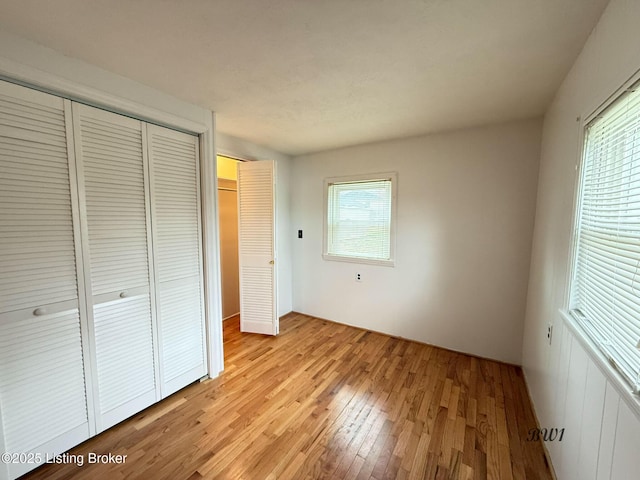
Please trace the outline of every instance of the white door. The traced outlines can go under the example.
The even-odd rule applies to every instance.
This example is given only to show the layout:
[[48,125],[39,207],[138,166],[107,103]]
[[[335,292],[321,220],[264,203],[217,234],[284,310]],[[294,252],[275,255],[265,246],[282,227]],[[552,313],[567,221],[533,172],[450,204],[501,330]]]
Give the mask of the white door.
[[271,161],[255,161],[253,162],[239,162],[238,167],[238,213],[239,235],[240,297],[240,330],[244,332],[277,335],[279,331],[279,323],[277,315],[276,292],[276,278],[275,205],[275,163]]
[[153,317],[155,313],[154,288],[150,272],[151,242],[148,184],[146,160],[146,131],[140,121],[87,106],[73,103],[75,144],[78,165],[83,234],[83,248],[89,303],[88,316],[92,354],[97,381],[94,386],[96,397],[96,424],[99,432],[104,430],[159,400],[160,392],[156,381],[158,365]]
[[[0,81],[0,453],[39,453],[41,463],[46,453],[59,454],[90,436],[83,355],[83,292],[77,282],[80,260],[78,240],[74,227],[77,221],[77,199],[75,195],[73,157],[70,150],[71,108],[69,101]],[[35,463],[0,463],[0,479],[16,477],[35,467],[39,460],[34,456]]]
[[148,133],[155,276],[157,291],[157,310],[161,393],[162,399],[207,374],[204,316],[200,214],[199,162],[198,158],[199,148],[198,137],[153,125],[146,125]]

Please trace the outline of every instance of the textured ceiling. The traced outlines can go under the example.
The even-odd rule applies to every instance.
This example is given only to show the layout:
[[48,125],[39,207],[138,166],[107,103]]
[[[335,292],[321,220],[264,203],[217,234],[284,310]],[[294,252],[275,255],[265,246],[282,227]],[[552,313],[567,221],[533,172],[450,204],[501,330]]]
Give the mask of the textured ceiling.
[[170,0],[1,0],[0,5],[0,26],[15,34],[217,112],[218,130],[291,154],[306,153],[354,144],[542,115],[608,1],[605,0]]

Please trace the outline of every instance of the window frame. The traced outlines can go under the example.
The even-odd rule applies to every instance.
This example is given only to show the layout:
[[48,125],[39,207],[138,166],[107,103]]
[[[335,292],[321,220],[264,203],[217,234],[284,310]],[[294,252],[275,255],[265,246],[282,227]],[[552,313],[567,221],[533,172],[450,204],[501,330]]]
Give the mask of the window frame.
[[577,275],[578,271],[580,228],[583,214],[584,182],[585,170],[587,166],[588,138],[588,131],[591,125],[610,108],[620,101],[630,92],[640,90],[640,71],[618,89],[595,108],[591,109],[589,114],[576,119],[580,126],[579,139],[579,156],[575,168],[576,172],[574,188],[573,216],[569,259],[564,304],[560,312],[565,321],[592,358],[602,370],[607,372],[607,376],[621,394],[628,395],[632,405],[640,413],[640,381],[636,383],[618,366],[615,356],[601,346],[600,340],[589,331],[595,327],[586,327],[574,300],[578,286]]
[[[323,185],[323,246],[322,255],[324,260],[394,267],[396,258],[395,246],[396,242],[397,193],[397,172],[383,172],[381,173],[349,175],[325,178]],[[333,254],[328,252],[329,244],[329,188],[332,184],[341,183],[358,183],[370,181],[380,181],[383,180],[391,180],[391,206],[389,240],[390,247],[389,254],[389,260]]]

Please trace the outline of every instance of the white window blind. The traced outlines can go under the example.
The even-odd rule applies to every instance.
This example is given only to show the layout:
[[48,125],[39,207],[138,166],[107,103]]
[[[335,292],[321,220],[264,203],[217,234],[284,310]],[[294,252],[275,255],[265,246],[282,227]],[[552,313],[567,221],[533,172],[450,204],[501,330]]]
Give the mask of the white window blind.
[[383,263],[392,261],[392,229],[394,176],[390,173],[388,177],[356,180],[334,181],[327,181],[327,231],[325,258],[338,257],[337,259],[366,260]]
[[640,337],[640,88],[626,93],[589,124],[586,132],[577,236],[577,250],[575,259],[571,306],[572,313],[612,363],[628,380],[637,394],[640,386],[640,350],[638,350]]

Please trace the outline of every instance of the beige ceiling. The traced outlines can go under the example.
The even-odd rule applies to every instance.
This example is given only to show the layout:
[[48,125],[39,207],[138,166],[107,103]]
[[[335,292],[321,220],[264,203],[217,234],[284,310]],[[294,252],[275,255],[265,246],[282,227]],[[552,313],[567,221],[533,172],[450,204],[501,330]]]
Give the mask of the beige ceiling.
[[8,31],[217,112],[218,130],[291,154],[300,154],[354,144],[542,115],[608,1],[605,0],[4,0],[0,1],[0,26]]

